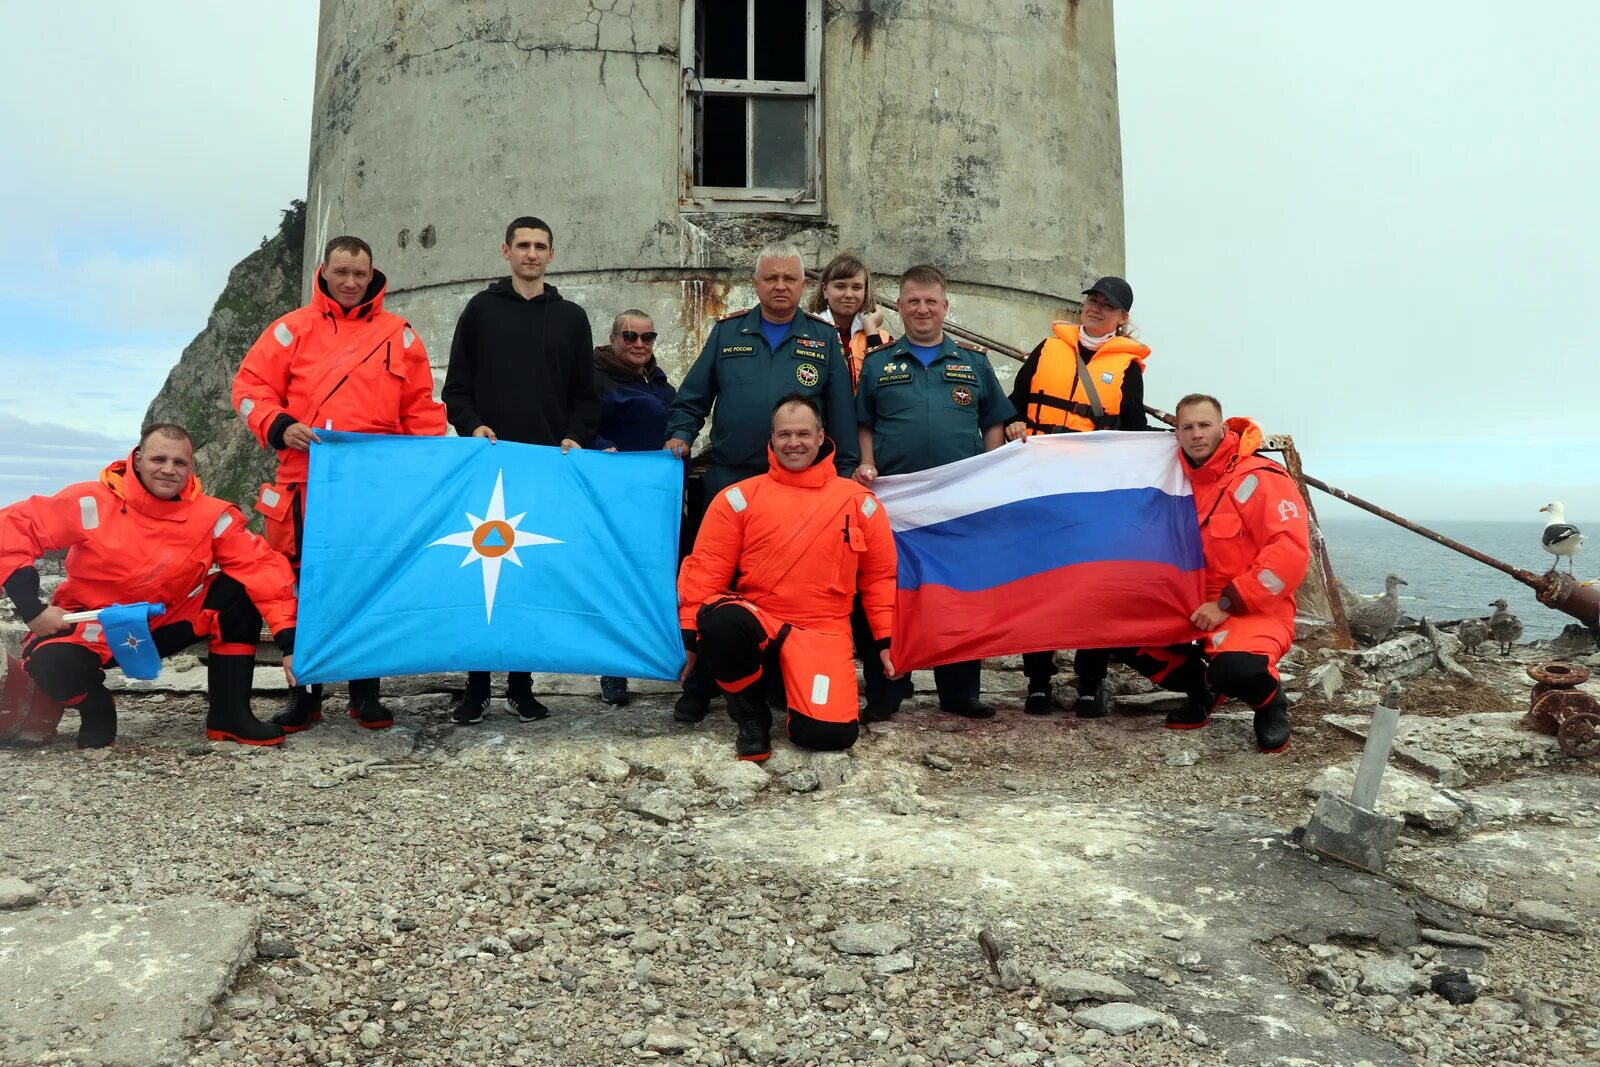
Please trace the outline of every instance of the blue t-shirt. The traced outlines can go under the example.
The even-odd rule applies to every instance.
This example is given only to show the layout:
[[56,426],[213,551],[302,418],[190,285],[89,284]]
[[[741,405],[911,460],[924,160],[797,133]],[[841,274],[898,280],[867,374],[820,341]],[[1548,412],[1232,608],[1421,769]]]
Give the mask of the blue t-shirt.
[[784,323],[773,323],[761,316],[761,327],[770,348],[775,351],[790,331],[792,325],[792,321]]
[[925,367],[930,365],[939,355],[942,350],[942,344],[926,345],[919,345],[908,341],[907,346]]

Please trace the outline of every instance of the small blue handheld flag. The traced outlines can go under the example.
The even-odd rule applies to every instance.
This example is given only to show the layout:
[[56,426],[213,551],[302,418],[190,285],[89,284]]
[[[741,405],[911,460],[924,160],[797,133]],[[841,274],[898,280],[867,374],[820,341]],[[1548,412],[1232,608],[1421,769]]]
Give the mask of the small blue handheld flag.
[[141,602],[127,605],[113,604],[100,610],[98,620],[106,643],[125,675],[131,678],[148,680],[157,677],[161,668],[161,659],[149,629],[149,618],[165,613],[165,605]]

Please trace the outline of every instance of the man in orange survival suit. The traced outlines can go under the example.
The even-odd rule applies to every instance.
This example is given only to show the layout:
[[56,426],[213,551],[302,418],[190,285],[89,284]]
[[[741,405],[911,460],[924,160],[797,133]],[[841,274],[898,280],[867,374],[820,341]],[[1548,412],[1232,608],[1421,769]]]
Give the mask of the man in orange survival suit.
[[[360,237],[342,236],[329,240],[315,278],[311,303],[275,320],[248,351],[233,381],[232,403],[262,446],[277,450],[279,460],[275,484],[263,485],[255,508],[264,517],[267,540],[298,568],[309,450],[318,429],[410,435],[444,435],[446,427],[444,407],[433,398],[433,379],[424,345],[407,322],[383,309],[386,276],[373,269],[371,248]],[[391,727],[394,718],[380,701],[380,679],[351,680],[349,713],[364,728]],[[293,687],[285,709],[272,721],[288,732],[301,731],[321,720],[322,686]]]
[[739,759],[760,761],[769,757],[771,717],[767,691],[781,681],[786,696],[788,736],[799,746],[820,750],[842,750],[855,743],[859,728],[850,613],[858,589],[886,676],[896,678],[889,651],[896,591],[896,554],[884,509],[865,486],[838,476],[818,400],[796,392],[780,400],[773,411],[767,474],[742,480],[714,497],[679,576],[680,615],[690,671],[699,655],[725,694],[738,727],[736,750]]
[[[1191,619],[1207,636],[1184,664],[1172,670],[1173,650],[1141,650],[1131,663],[1169,688],[1193,691],[1199,670],[1214,693],[1246,702],[1255,709],[1254,727],[1259,750],[1270,753],[1285,750],[1291,737],[1288,704],[1280,685],[1276,664],[1289,649],[1294,636],[1295,594],[1308,569],[1310,554],[1306,504],[1285,469],[1255,453],[1262,440],[1261,430],[1248,418],[1223,419],[1221,403],[1210,395],[1190,394],[1179,401],[1176,412],[1178,443],[1184,455],[1200,523],[1205,562],[1206,600]],[[1191,701],[1185,708],[1168,714],[1167,725],[1174,729],[1197,729],[1208,723],[1212,703]],[[1162,659],[1164,671],[1152,670]]]
[[[43,693],[79,710],[79,748],[103,748],[116,738],[116,713],[103,671],[114,662],[97,622],[66,623],[67,613],[141,601],[165,604],[165,613],[150,620],[151,638],[162,657],[177,653],[203,637],[209,640],[207,738],[256,745],[282,744],[283,730],[257,721],[249,708],[256,645],[264,613],[284,654],[284,669],[291,682],[296,613],[293,572],[286,560],[246,529],[243,515],[233,504],[205,495],[192,471],[192,442],[183,427],[159,423],[147,429],[129,457],[106,466],[98,482],[72,484],[51,497],[35,496],[0,510],[0,569],[6,591],[31,633],[22,646],[24,667]],[[67,548],[66,579],[56,590],[48,607],[41,602],[37,558]]]

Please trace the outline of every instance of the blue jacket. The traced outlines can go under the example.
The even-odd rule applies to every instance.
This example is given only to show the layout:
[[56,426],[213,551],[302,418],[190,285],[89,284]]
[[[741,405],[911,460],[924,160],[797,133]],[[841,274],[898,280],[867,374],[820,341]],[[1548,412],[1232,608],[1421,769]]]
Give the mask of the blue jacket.
[[677,393],[665,373],[653,360],[639,373],[623,372],[604,359],[610,349],[595,348],[595,391],[599,398],[599,423],[592,447],[597,449],[616,448],[620,451],[645,451],[661,449],[667,437],[667,410]]

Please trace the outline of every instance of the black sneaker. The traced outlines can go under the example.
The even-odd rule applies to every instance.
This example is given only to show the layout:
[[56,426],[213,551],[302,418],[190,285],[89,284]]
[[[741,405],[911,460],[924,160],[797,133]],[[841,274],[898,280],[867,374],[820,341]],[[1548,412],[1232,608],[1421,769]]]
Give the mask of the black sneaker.
[[599,678],[601,698],[604,702],[616,706],[625,706],[630,702],[631,696],[628,686],[628,679],[624,677],[603,676]]
[[982,703],[977,698],[970,698],[947,705],[941,705],[941,710],[948,713],[971,719],[986,719],[994,717],[995,709],[991,706]]
[[508,691],[505,698],[508,712],[524,723],[542,720],[548,717],[550,713],[548,708],[536,699],[531,691],[525,692],[516,692]]
[[451,717],[452,722],[458,725],[475,725],[481,723],[484,719],[489,701],[487,696],[480,697],[471,693],[466,693],[463,697],[462,701],[452,710]]
[[862,722],[884,722],[891,721],[898,712],[898,708],[876,705],[869,702],[863,709],[860,717]]
[[1025,713],[1029,715],[1042,716],[1051,714],[1054,707],[1053,693],[1046,691],[1032,691],[1027,694],[1024,709]]
[[1109,700],[1105,682],[1103,681],[1090,693],[1080,693],[1074,705],[1074,714],[1080,718],[1099,718],[1107,715],[1109,708]]
[[701,696],[685,691],[680,696],[675,703],[673,711],[673,719],[680,723],[693,724],[702,722],[710,710],[710,701]]

